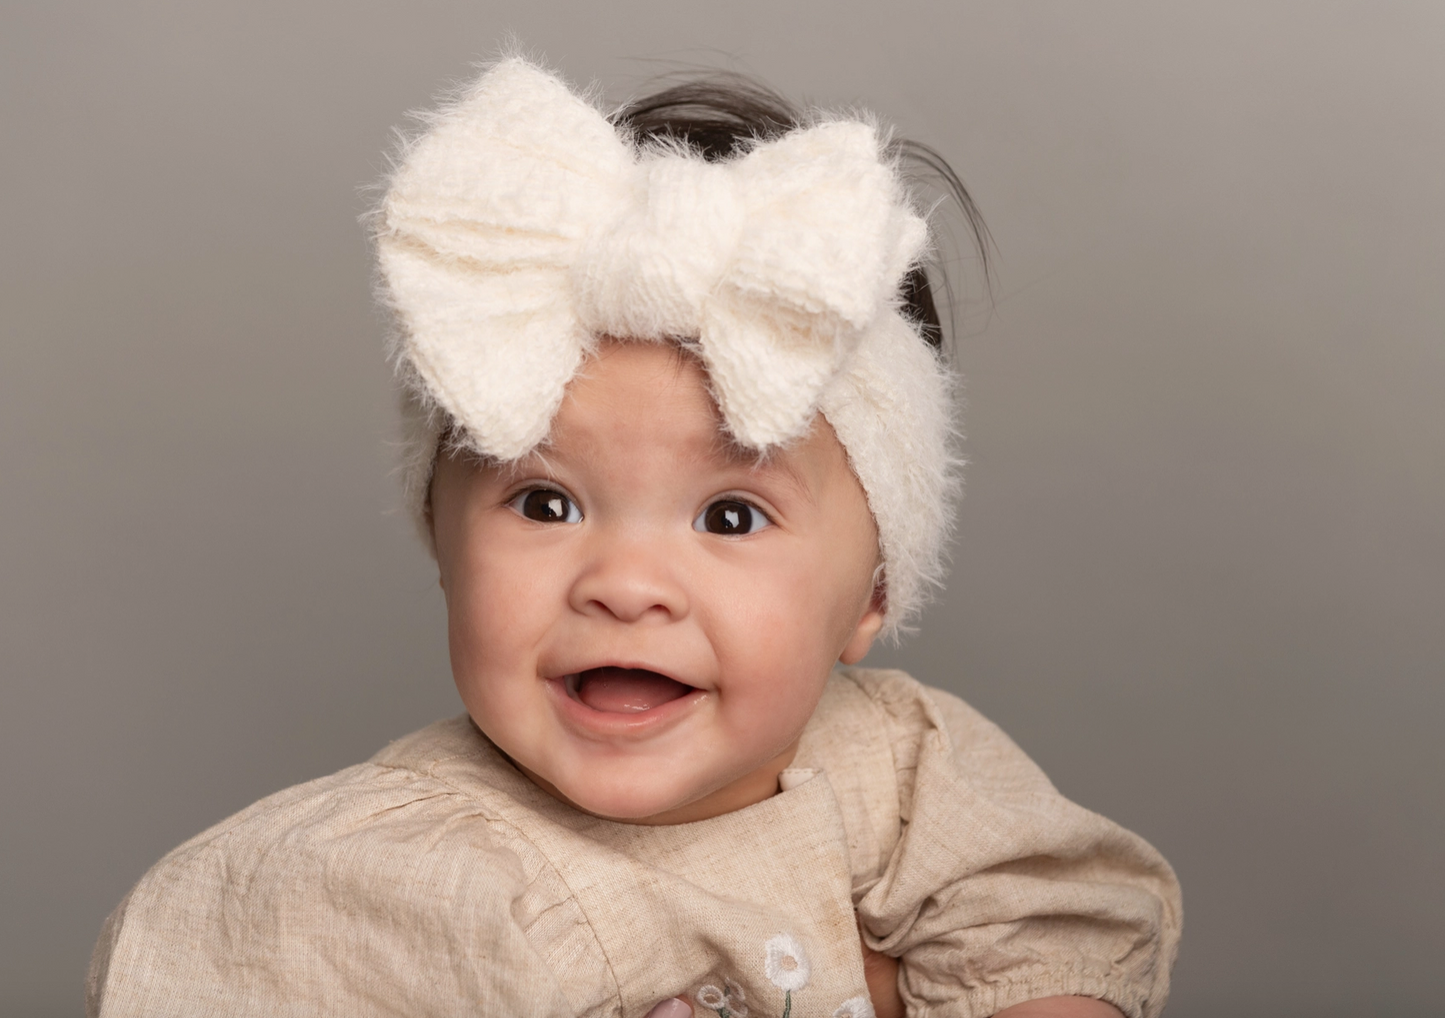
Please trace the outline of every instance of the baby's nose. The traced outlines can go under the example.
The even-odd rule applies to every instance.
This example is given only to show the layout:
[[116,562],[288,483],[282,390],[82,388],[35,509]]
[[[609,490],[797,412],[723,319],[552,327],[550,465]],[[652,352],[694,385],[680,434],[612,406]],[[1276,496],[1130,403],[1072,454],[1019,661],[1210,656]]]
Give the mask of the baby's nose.
[[578,576],[570,592],[569,601],[574,610],[587,614],[604,614],[628,623],[655,619],[659,621],[674,621],[688,614],[689,600],[686,588],[667,549],[646,541],[635,540],[623,542],[611,542],[595,550],[594,556]]

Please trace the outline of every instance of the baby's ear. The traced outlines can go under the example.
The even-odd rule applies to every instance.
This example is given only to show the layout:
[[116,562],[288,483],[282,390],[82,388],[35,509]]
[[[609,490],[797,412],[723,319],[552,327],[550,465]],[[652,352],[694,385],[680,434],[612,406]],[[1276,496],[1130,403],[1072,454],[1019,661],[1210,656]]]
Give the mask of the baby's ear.
[[846,665],[855,664],[865,657],[882,628],[884,623],[886,610],[886,601],[882,586],[878,583],[875,587],[868,607],[861,617],[853,633],[839,656],[839,660]]
[[436,537],[436,523],[433,508],[432,487],[435,473],[428,482],[421,511],[424,530],[424,537],[434,560],[437,564],[438,570],[438,583],[442,590],[446,589],[445,578],[442,572]]

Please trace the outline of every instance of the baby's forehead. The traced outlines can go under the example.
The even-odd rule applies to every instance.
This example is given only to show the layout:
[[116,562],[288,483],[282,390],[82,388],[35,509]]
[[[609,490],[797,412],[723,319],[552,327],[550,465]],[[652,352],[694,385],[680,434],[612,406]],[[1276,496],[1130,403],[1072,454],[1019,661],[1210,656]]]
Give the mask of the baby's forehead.
[[682,343],[603,338],[568,383],[540,450],[568,450],[583,455],[614,442],[634,442],[647,436],[666,440],[676,453],[691,460],[748,469],[771,469],[788,459],[785,448],[758,449],[739,442],[729,430],[709,374],[701,360]]
[[[616,400],[589,414],[585,426],[561,412],[546,438],[529,455],[505,466],[510,474],[540,471],[551,474],[575,467],[627,460],[626,452],[633,451],[639,459],[660,453],[680,470],[702,468],[737,478],[766,479],[784,483],[811,500],[815,495],[828,459],[847,460],[822,414],[817,415],[809,432],[794,442],[763,449],[747,446],[730,434],[721,415],[714,411],[704,419],[694,420],[688,434],[671,433],[669,441],[658,442],[655,447],[643,448],[628,440],[638,424],[636,407]],[[818,455],[825,441],[837,446],[837,456]]]
[[560,480],[565,473],[611,470],[615,475],[630,470],[653,472],[675,470],[679,478],[703,469],[736,483],[763,480],[788,487],[811,502],[827,484],[827,472],[841,462],[851,475],[843,452],[825,419],[819,413],[807,433],[792,442],[761,449],[742,443],[729,431],[703,365],[694,357],[670,344],[606,340],[570,382],[545,438],[531,453],[505,466],[505,474],[539,473]]

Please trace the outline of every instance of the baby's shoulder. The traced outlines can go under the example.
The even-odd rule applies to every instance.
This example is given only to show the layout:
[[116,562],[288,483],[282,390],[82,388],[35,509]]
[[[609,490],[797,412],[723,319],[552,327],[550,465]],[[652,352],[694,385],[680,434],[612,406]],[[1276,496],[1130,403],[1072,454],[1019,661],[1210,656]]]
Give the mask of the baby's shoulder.
[[835,670],[814,719],[819,726],[831,728],[885,728],[891,744],[900,745],[915,743],[933,733],[952,742],[971,742],[1006,737],[995,725],[953,693],[921,683],[905,672],[897,669],[846,667]]
[[836,670],[820,708],[818,720],[822,729],[850,731],[849,741],[865,739],[864,730],[872,729],[872,738],[885,740],[901,784],[907,786],[924,750],[932,746],[940,755],[951,760],[958,772],[980,788],[1036,794],[1055,794],[1049,779],[1003,730],[954,693],[922,683],[901,670],[852,667]]
[[1000,730],[955,693],[919,681],[901,669],[853,667],[836,669],[824,699],[851,700],[855,705],[865,701],[878,711],[875,716],[908,731],[923,732],[942,728],[961,734],[989,735]]
[[449,865],[450,857],[462,852],[474,861],[485,860],[494,880],[512,870],[521,879],[507,831],[490,822],[495,812],[488,808],[486,741],[469,735],[466,718],[438,722],[391,744],[368,761],[269,795],[180,845],[165,856],[138,885],[137,893],[163,894],[174,903],[179,892],[212,898],[244,891],[251,902],[289,886],[305,884],[307,874],[331,884],[356,882],[358,890],[388,877],[412,886],[422,871]]
[[[395,1013],[440,1013],[427,1002],[477,997],[478,959],[507,958],[519,978],[544,970],[537,947],[574,949],[567,931],[577,925],[566,887],[515,828],[504,821],[486,776],[496,754],[465,718],[430,726],[387,747],[371,760],[270,795],[172,850],[145,875],[109,919],[93,957],[90,979],[91,1014],[106,1000],[119,1013],[152,1013],[169,986],[189,986],[220,1014],[280,1013],[269,1006],[283,1000],[315,1001],[318,1014],[366,986],[384,986],[396,1000]],[[525,932],[553,913],[563,917],[540,933],[529,940]]]

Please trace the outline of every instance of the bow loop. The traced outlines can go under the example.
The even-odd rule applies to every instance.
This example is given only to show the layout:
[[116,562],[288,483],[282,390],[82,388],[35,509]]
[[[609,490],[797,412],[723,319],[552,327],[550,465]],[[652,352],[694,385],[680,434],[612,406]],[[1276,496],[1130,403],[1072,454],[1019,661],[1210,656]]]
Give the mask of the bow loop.
[[425,385],[425,396],[461,424],[478,451],[504,459],[520,458],[546,437],[551,421],[591,339],[559,293],[565,291],[576,248],[624,198],[633,152],[598,112],[555,77],[521,60],[506,60],[489,70],[456,102],[430,116],[431,128],[408,149],[385,198],[377,250],[403,327],[405,361]]
[[750,215],[750,227],[739,250],[729,283],[740,290],[783,303],[805,313],[832,315],[858,330],[893,303],[900,276],[920,254],[925,236],[922,220],[906,205],[890,166],[880,161],[880,145],[875,127],[861,122],[833,121],[796,131],[757,148],[739,166]]
[[918,255],[926,238],[923,223],[905,203],[890,168],[881,161],[876,128],[860,122],[825,122],[761,145],[735,165],[748,218],[728,271],[714,293],[699,345],[728,428],[743,444],[761,449],[799,437],[810,425],[825,387],[846,367],[867,327],[896,302],[899,279]]
[[623,196],[633,159],[631,149],[596,110],[558,79],[523,61],[508,59],[483,75],[461,99],[429,116],[431,128],[411,145],[391,183],[384,205],[384,234],[422,243],[444,257],[464,258],[489,268],[546,260],[570,262],[572,245],[590,233]]

